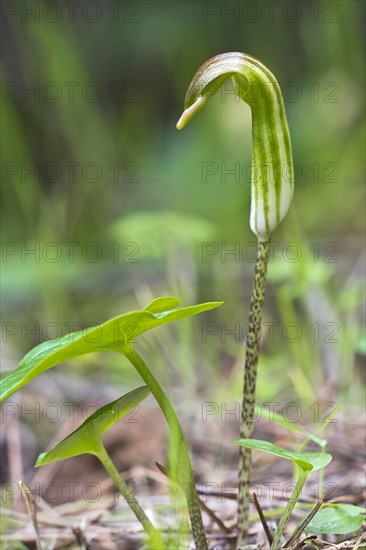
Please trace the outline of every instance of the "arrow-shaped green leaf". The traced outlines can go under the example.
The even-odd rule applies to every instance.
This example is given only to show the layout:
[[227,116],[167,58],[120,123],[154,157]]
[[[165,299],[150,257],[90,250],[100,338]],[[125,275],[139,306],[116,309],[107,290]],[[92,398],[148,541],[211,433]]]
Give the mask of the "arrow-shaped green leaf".
[[2,401],[42,373],[58,364],[74,357],[92,352],[109,350],[122,352],[133,343],[137,336],[153,328],[218,307],[222,302],[210,302],[184,308],[175,309],[180,303],[179,299],[172,297],[162,297],[154,300],[143,310],[130,312],[113,318],[102,324],[85,330],[69,334],[61,338],[44,342],[32,349],[21,361],[16,369],[0,382],[0,401]]
[[74,431],[49,451],[40,454],[35,465],[36,467],[86,453],[94,454],[98,456],[102,439],[103,433],[125,416],[150,393],[147,386],[141,386],[112,402],[100,408],[90,416]]
[[99,459],[142,525],[150,539],[150,544],[162,544],[160,533],[153,525],[133,495],[125,482],[120,476],[103,445],[102,440],[103,433],[110,428],[131,410],[149,394],[148,386],[141,386],[112,402],[100,408],[90,416],[72,433],[50,450],[38,456],[36,467],[86,453],[94,454]]
[[260,440],[250,439],[239,439],[232,442],[241,446],[265,452],[291,461],[297,464],[302,469],[309,472],[312,471],[316,471],[324,467],[332,460],[332,456],[328,453],[314,452],[297,452],[289,451],[269,442]]

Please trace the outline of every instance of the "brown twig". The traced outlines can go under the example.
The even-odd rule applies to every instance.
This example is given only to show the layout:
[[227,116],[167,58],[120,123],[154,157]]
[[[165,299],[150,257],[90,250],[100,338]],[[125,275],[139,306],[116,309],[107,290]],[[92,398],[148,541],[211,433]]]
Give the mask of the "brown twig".
[[306,517],[294,532],[292,536],[288,540],[284,546],[283,548],[287,548],[291,547],[301,534],[309,523],[319,510],[324,502],[324,498],[322,498],[315,506],[308,516]]
[[267,523],[260,505],[255,492],[253,492],[253,497],[255,506],[257,511],[264,530],[268,541],[270,546],[272,545],[273,538],[270,530]]
[[235,502],[238,498],[238,495],[236,494],[225,492],[220,491],[216,491],[211,493],[208,492],[203,490],[197,489],[198,494],[201,495],[207,496],[207,495],[218,498],[224,498],[230,500],[235,500]]
[[36,544],[37,550],[42,550],[40,533],[38,524],[36,508],[36,503],[34,498],[31,492],[24,481],[19,481],[19,483],[25,502],[26,507],[31,519],[36,535]]
[[363,540],[366,536],[366,533],[365,533],[361,534],[361,535],[356,542],[355,546],[354,546],[353,550],[357,550],[360,546]]

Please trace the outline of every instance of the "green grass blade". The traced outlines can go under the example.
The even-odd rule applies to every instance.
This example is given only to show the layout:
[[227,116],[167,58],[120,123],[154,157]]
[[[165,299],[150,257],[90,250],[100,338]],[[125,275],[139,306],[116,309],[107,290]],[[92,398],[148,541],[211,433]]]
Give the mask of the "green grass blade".
[[320,426],[311,434],[307,434],[307,438],[301,445],[299,449],[300,451],[308,444],[309,440],[311,440],[315,442],[321,446],[321,447],[325,448],[327,441],[323,439],[317,437],[317,434],[321,433],[332,421],[335,416],[339,411],[340,409],[339,404],[328,416]]
[[[261,407],[258,404],[257,407],[259,408],[261,417],[265,418],[268,422],[272,422],[283,427],[287,429],[301,434],[306,437],[306,442],[311,440],[321,447],[326,446],[326,440],[319,438],[314,434],[307,432],[300,426],[286,419],[282,415],[275,413],[276,412]],[[302,448],[306,445],[302,444]]]

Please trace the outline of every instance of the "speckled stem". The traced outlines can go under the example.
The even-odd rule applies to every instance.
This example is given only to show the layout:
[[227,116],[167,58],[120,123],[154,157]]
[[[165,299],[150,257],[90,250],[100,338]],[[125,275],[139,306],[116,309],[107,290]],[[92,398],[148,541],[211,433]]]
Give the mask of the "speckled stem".
[[[254,416],[257,369],[260,347],[262,312],[266,281],[266,277],[270,248],[270,241],[258,241],[258,248],[252,293],[246,342],[246,349],[244,375],[244,382],[241,430],[240,434],[241,438],[252,438],[254,426],[253,422]],[[240,447],[239,491],[238,504],[238,537],[237,548],[243,548],[247,542],[249,523],[249,484],[251,471],[252,453],[250,448]]]

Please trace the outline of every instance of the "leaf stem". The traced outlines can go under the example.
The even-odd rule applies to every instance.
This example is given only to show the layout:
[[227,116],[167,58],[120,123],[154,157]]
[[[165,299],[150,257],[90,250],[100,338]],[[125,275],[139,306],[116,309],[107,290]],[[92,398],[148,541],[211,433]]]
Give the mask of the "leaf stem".
[[298,478],[284,511],[282,515],[273,539],[273,542],[271,546],[271,550],[278,550],[282,548],[281,539],[284,529],[295,506],[300,496],[306,480],[310,470],[306,470],[298,466]]
[[127,484],[121,477],[119,473],[107,452],[102,443],[97,446],[96,455],[115,484],[123,497],[142,525],[149,538],[151,543],[156,545],[158,543],[162,544],[161,536],[158,530],[153,525],[141,507],[137,499],[131,492]]
[[139,354],[131,347],[131,346],[123,350],[124,355],[129,359],[151,391],[160,407],[168,423],[171,439],[171,443],[170,448],[174,454],[173,466],[177,468],[182,486],[185,493],[190,517],[193,537],[196,546],[196,550],[207,550],[207,543],[201,514],[199,501],[197,493],[188,451],[182,430],[178,419],[174,409],[161,387]]
[[[255,405],[255,398],[257,370],[260,346],[262,312],[265,290],[267,270],[270,250],[270,240],[266,241],[258,240],[258,247],[249,316],[249,323],[247,332],[244,374],[244,383],[241,427],[240,438],[251,439],[253,434],[253,424]],[[238,548],[247,544],[247,540],[249,525],[249,485],[252,461],[252,449],[240,446],[239,490],[238,503]]]

